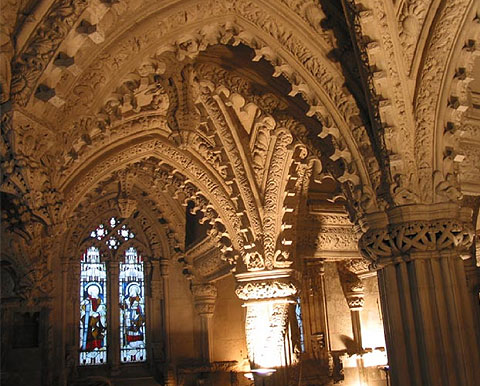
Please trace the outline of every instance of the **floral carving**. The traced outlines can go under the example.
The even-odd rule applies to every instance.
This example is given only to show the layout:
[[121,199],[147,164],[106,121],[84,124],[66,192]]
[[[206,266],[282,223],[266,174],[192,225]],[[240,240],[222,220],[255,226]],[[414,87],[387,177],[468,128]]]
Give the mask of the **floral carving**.
[[25,49],[17,55],[12,67],[12,80],[11,89],[12,99],[21,105],[26,105],[39,77],[52,58],[55,52],[88,4],[87,0],[61,0],[55,2],[31,37]]
[[238,297],[243,300],[254,300],[265,299],[282,298],[294,296],[297,292],[296,286],[290,281],[281,281],[275,280],[273,281],[264,281],[242,282],[238,284],[235,292]]

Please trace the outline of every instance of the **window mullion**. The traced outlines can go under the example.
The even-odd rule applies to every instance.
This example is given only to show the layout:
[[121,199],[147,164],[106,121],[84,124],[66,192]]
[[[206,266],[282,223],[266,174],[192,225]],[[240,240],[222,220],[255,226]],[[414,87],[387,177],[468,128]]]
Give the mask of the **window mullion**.
[[109,313],[109,345],[108,354],[110,359],[109,362],[114,372],[118,368],[120,363],[120,348],[118,336],[119,336],[119,296],[119,263],[116,261],[108,261],[109,285],[109,302],[110,306]]

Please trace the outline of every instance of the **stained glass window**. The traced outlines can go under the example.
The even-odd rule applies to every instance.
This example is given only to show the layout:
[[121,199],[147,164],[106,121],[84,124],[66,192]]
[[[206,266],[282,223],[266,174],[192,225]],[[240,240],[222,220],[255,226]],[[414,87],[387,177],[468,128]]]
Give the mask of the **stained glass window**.
[[145,309],[144,276],[144,266],[142,258],[137,252],[136,248],[130,247],[125,251],[124,262],[120,263],[119,276],[120,323],[121,362],[141,362],[146,360]]
[[295,305],[295,312],[298,326],[300,334],[300,343],[302,352],[305,352],[305,342],[303,328],[303,322],[301,309],[300,298],[297,298],[297,301]]
[[[107,279],[105,263],[101,262],[99,249],[92,246],[83,254],[81,262],[80,295],[80,364],[85,365],[96,365],[106,363],[107,355],[107,309],[106,286]],[[98,237],[99,229],[105,229],[99,226],[96,231],[92,232],[92,237]]]

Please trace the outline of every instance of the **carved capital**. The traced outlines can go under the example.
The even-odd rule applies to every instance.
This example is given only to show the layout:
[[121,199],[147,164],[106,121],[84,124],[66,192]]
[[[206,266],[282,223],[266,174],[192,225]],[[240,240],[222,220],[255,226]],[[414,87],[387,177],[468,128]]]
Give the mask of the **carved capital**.
[[361,280],[357,275],[351,268],[350,261],[346,260],[344,261],[337,262],[337,268],[343,292],[350,310],[354,311],[358,311],[362,309],[364,304],[364,288],[363,284]]
[[286,281],[273,280],[269,281],[252,282],[242,283],[238,285],[235,292],[238,297],[243,300],[256,300],[267,299],[282,298],[294,296],[297,292],[297,288],[293,283]]
[[398,257],[412,259],[417,252],[426,253],[450,251],[460,253],[467,250],[471,246],[473,239],[473,228],[471,222],[471,210],[467,208],[461,208],[454,204],[445,203],[433,205],[411,205],[395,208],[385,213],[376,213],[364,222],[363,226],[367,225],[367,229],[360,239],[359,247],[363,255],[375,264],[383,265],[395,261]]
[[295,271],[288,269],[282,269],[282,270],[237,274],[236,277],[238,283],[235,293],[241,300],[248,301],[268,300],[277,299],[287,299],[295,296],[298,292],[298,288],[294,277]]
[[195,308],[198,314],[208,318],[213,316],[215,306],[215,302],[217,297],[217,289],[214,284],[197,284],[192,286],[192,291],[194,296]]
[[278,269],[272,271],[250,272],[237,274],[235,277],[238,283],[235,292],[241,300],[250,301],[264,300],[281,299],[283,300],[294,297],[298,292],[297,280],[294,278],[297,272],[291,269]]

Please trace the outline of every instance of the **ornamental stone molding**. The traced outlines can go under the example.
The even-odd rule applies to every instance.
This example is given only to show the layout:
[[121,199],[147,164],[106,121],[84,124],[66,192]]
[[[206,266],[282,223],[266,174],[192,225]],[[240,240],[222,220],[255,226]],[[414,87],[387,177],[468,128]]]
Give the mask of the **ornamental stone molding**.
[[439,257],[443,252],[460,254],[467,251],[473,241],[473,228],[471,222],[471,208],[462,208],[454,204],[445,203],[433,205],[414,205],[395,208],[385,213],[379,213],[371,216],[363,222],[364,233],[359,240],[359,248],[364,256],[373,262],[373,266],[381,267],[386,264],[393,263],[398,259],[408,260],[424,256],[429,257]]

